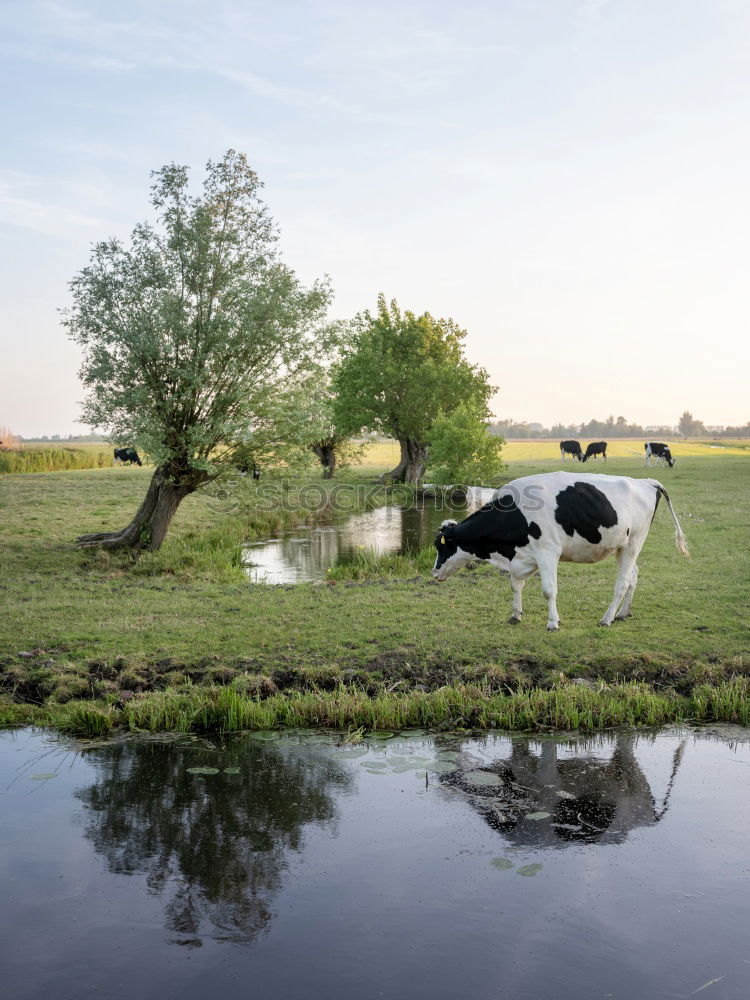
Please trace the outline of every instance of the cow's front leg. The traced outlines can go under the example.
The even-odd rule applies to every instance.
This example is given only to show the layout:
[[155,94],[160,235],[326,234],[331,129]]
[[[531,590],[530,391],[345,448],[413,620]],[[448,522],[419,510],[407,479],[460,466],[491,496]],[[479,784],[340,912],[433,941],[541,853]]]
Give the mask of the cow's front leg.
[[543,594],[548,603],[548,616],[547,631],[555,631],[559,629],[560,621],[556,605],[557,589],[557,574],[558,560],[555,556],[545,559],[539,563],[539,570]]
[[511,574],[510,579],[513,597],[513,603],[512,614],[507,623],[515,625],[520,623],[522,619],[522,593],[526,580],[517,577]]

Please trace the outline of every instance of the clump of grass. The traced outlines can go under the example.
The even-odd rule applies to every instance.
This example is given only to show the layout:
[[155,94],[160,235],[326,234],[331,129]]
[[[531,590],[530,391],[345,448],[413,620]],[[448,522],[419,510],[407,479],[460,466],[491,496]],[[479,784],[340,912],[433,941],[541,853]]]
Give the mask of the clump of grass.
[[355,745],[361,743],[364,739],[366,731],[365,726],[361,726],[354,730],[350,729],[342,739],[342,743],[350,745]]
[[112,707],[104,708],[89,703],[71,702],[56,712],[52,710],[51,719],[54,726],[63,733],[81,737],[98,737],[107,735],[122,722],[120,713]]
[[736,677],[716,685],[699,685],[691,693],[692,713],[695,718],[702,721],[722,721],[738,723],[742,725],[750,725],[750,680],[746,677]]
[[328,570],[327,579],[338,581],[352,581],[359,582],[381,580],[386,578],[405,579],[412,579],[416,576],[426,575],[434,563],[434,555],[430,549],[423,549],[417,553],[404,555],[380,554],[366,548],[361,548],[343,553],[335,565]]
[[182,536],[174,536],[157,552],[143,554],[134,565],[132,571],[136,575],[176,575],[192,578],[207,578],[224,582],[238,581],[244,578],[244,568],[242,546],[244,539],[243,525],[237,520],[227,520],[215,528],[204,532],[192,531]]

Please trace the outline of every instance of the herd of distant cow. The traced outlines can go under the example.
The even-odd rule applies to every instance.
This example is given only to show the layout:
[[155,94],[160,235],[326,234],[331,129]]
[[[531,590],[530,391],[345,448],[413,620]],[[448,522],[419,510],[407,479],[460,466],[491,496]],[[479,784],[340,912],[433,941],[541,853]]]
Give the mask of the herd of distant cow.
[[[561,460],[564,461],[567,454],[573,459],[577,458],[581,462],[585,462],[590,458],[595,459],[600,456],[605,462],[607,458],[607,441],[592,442],[588,445],[584,454],[579,440],[561,440],[560,445]],[[667,465],[671,468],[675,463],[668,444],[660,442],[646,442],[644,446],[645,450],[645,465],[650,466],[652,457],[656,460],[656,464],[662,463]]]
[[[583,453],[579,440],[561,440],[560,445],[561,460],[564,461],[567,454],[581,462],[586,462],[589,458],[596,459],[599,455],[606,462],[607,441],[591,442]],[[667,444],[659,442],[645,442],[645,465],[650,467],[653,456],[657,465],[660,461],[671,468],[675,462],[671,455],[670,449]],[[115,448],[114,453],[114,464],[125,463],[143,465],[135,449],[129,448]],[[247,474],[252,468],[252,477],[256,480],[260,478],[260,471],[253,462],[252,467],[247,464],[238,466],[238,470],[243,474]]]

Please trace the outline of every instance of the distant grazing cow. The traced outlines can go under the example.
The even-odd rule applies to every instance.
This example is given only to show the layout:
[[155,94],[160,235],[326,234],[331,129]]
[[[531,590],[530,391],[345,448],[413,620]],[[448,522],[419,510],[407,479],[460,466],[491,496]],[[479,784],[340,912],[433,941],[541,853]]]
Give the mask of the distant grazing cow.
[[140,467],[142,463],[135,449],[129,448],[119,448],[114,450],[114,459],[115,463],[122,462],[135,463]]
[[689,554],[684,536],[665,488],[656,480],[589,474],[576,474],[561,471],[519,478],[497,491],[493,500],[461,522],[443,521],[435,541],[437,555],[432,574],[440,582],[471,561],[483,560],[510,574],[513,597],[512,624],[520,623],[522,612],[522,592],[526,579],[538,571],[549,611],[547,629],[554,632],[560,625],[556,606],[558,561],[595,563],[614,553],[619,565],[613,600],[598,624],[605,626],[629,616],[638,577],[637,559],[654,518],[660,497],[664,497],[674,522],[676,545],[685,557]]
[[671,468],[675,464],[675,460],[672,458],[669,446],[667,444],[656,442],[647,442],[645,445],[645,465],[650,467],[652,455],[656,460],[657,465],[660,460]]
[[600,454],[605,462],[607,458],[606,452],[607,448],[607,442],[603,441],[598,442],[593,442],[588,445],[582,460],[585,463],[590,457],[595,459]]
[[238,470],[242,475],[247,475],[252,470],[252,477],[255,481],[259,480],[261,474],[259,468],[252,462],[252,466],[247,463],[243,463],[236,466]]
[[572,458],[577,458],[579,462],[582,461],[582,452],[580,443],[575,440],[565,440],[560,442],[561,461],[565,461],[565,455],[570,454]]

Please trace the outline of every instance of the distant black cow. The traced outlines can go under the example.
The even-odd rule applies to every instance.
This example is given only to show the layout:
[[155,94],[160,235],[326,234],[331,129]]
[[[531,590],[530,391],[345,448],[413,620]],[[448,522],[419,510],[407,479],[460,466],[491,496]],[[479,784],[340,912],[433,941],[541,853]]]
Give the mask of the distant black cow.
[[582,460],[585,463],[590,457],[595,459],[600,454],[605,462],[607,457],[606,455],[607,442],[603,441],[598,442],[593,442],[588,445]]
[[645,465],[650,467],[651,461],[651,456],[655,457],[657,465],[660,459],[664,463],[668,464],[670,468],[674,465],[675,461],[672,457],[669,446],[665,443],[653,442],[647,442],[645,445],[645,457],[646,455]]
[[129,448],[116,448],[114,451],[114,459],[115,463],[121,462],[124,463],[135,463],[139,466],[143,465],[135,449]]
[[575,440],[565,440],[560,442],[561,461],[565,461],[565,455],[570,454],[572,458],[577,458],[579,462],[582,461],[582,451],[580,443]]
[[252,477],[255,481],[259,480],[261,475],[260,470],[255,463],[249,464],[247,463],[237,464],[237,469],[242,475],[246,475],[252,470]]

